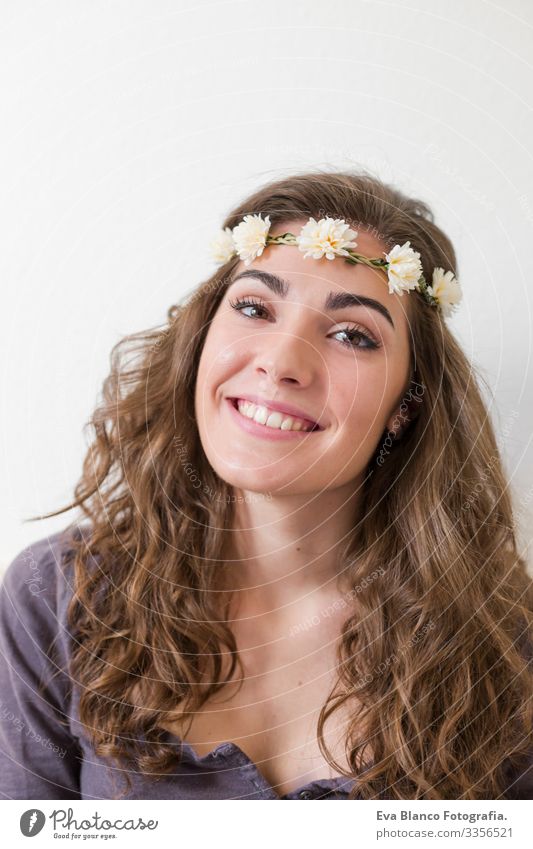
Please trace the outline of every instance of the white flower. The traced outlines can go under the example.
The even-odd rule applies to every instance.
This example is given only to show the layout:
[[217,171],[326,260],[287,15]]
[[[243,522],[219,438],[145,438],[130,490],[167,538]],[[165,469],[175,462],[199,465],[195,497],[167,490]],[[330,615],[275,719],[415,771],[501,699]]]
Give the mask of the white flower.
[[390,253],[385,254],[385,258],[389,264],[388,271],[389,293],[402,295],[404,291],[412,290],[417,288],[419,279],[422,274],[422,266],[420,260],[420,254],[410,247],[410,242],[406,241],[402,246],[398,245],[394,246]]
[[235,254],[235,245],[233,239],[231,228],[227,227],[223,230],[221,229],[216,237],[212,241],[210,244],[210,250],[213,261],[217,263],[223,264],[230,260]]
[[262,254],[266,244],[266,240],[271,224],[268,214],[264,220],[259,213],[255,215],[245,215],[243,221],[233,228],[233,237],[237,253],[245,265],[249,265],[253,260]]
[[427,287],[429,293],[435,297],[439,303],[439,307],[445,317],[449,317],[454,312],[454,308],[459,304],[462,298],[462,291],[459,283],[451,271],[444,272],[444,268],[438,267],[433,269],[432,284]]
[[304,258],[311,257],[318,260],[325,255],[327,259],[332,260],[337,256],[349,256],[347,248],[354,249],[358,243],[354,240],[358,232],[350,229],[343,219],[333,219],[329,217],[324,218],[317,222],[314,218],[310,217],[307,223],[302,227],[300,235],[296,237],[296,242],[300,251],[304,252]]

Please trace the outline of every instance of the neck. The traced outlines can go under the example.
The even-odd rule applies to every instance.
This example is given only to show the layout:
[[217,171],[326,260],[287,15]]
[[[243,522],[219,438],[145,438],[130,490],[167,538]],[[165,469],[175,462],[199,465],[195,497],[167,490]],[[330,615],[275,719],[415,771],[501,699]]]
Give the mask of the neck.
[[315,497],[304,495],[277,497],[267,500],[260,494],[241,490],[236,500],[233,526],[226,535],[221,575],[223,588],[239,595],[239,608],[267,613],[283,610],[286,606],[331,598],[340,594],[344,567],[340,560],[340,555],[355,527],[359,511],[360,490],[355,491],[351,481],[350,491],[343,488],[325,492]]

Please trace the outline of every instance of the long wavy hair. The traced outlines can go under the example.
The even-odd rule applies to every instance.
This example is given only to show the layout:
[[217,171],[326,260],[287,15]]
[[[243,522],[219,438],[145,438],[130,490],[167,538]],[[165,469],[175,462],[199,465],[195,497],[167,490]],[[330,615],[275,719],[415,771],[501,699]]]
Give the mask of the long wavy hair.
[[[439,313],[414,294],[410,331],[418,411],[399,440],[385,433],[367,467],[361,514],[341,554],[347,580],[357,597],[357,613],[346,618],[337,647],[338,683],[324,700],[316,733],[323,756],[337,772],[358,779],[350,796],[368,799],[505,799],[509,766],[523,762],[533,745],[531,642],[533,606],[532,582],[518,548],[510,493],[497,443],[475,370]],[[218,564],[223,560],[223,529],[233,527],[234,489],[218,477],[203,452],[194,412],[195,379],[205,337],[239,257],[221,266],[188,297],[170,307],[164,325],[124,337],[112,348],[110,372],[89,423],[92,438],[72,500],[65,508],[29,520],[48,518],[79,506],[89,520],[86,534],[73,533],[71,548],[74,590],[68,613],[73,642],[70,676],[80,687],[79,716],[98,754],[130,765],[152,777],[170,772],[181,755],[161,726],[194,714],[243,667],[228,620],[228,606],[215,591]],[[458,274],[455,251],[425,202],[408,196],[370,174],[316,170],[268,183],[234,207],[221,226],[233,227],[248,213],[263,213],[275,224],[299,218],[335,216],[377,235],[387,245],[408,241],[420,252],[426,281],[436,265]],[[347,767],[337,762],[326,746],[322,727],[334,710],[354,704],[344,739]],[[224,675],[223,654],[231,660]],[[371,579],[380,569],[386,580]]]

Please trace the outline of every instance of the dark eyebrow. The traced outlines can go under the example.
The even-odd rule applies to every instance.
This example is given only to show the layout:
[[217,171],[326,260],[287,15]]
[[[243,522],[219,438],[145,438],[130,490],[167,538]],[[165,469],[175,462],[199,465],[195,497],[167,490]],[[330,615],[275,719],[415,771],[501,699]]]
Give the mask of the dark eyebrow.
[[[387,308],[379,301],[369,297],[348,292],[330,292],[325,299],[324,310],[329,311],[342,310],[354,306],[366,306],[377,311],[395,328],[394,322]],[[237,275],[230,281],[229,285],[242,278],[254,277],[265,284],[270,290],[281,298],[286,298],[291,284],[286,280],[269,272],[258,270],[245,270]]]

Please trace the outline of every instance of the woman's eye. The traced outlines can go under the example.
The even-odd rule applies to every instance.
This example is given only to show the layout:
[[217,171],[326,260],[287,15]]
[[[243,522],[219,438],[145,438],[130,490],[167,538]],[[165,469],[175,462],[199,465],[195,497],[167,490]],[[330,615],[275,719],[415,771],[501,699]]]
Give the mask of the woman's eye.
[[[336,334],[343,333],[348,336],[348,341],[341,343],[350,347],[366,349],[376,349],[380,347],[380,344],[375,341],[371,336],[364,332],[355,328],[344,328],[335,332]],[[362,339],[365,344],[358,344]]]
[[253,307],[259,310],[264,310],[262,311],[267,312],[266,308],[263,302],[254,300],[249,298],[244,298],[242,299],[238,299],[235,301],[229,300],[231,307],[239,311],[243,311],[245,307]]
[[[372,337],[361,329],[353,327],[348,327],[335,331],[335,335],[343,333],[349,338],[341,343],[343,346],[356,349],[368,350],[380,348],[380,344]],[[253,308],[254,310],[268,314],[268,310],[262,301],[255,300],[247,297],[233,301],[230,298],[229,303],[232,308],[238,311],[243,312],[245,308]],[[261,316],[247,315],[251,318],[261,318]]]

